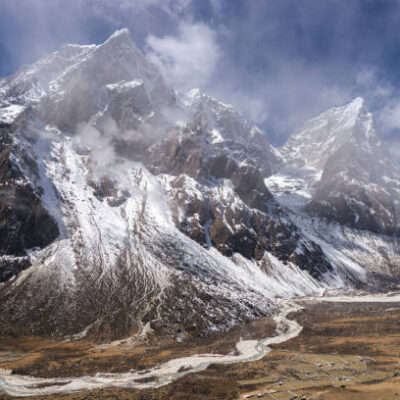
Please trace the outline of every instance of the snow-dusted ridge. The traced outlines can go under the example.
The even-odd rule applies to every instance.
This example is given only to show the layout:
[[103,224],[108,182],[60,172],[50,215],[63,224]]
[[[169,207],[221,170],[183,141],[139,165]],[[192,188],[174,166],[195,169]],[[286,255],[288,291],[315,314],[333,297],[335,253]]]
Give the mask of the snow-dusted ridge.
[[[0,82],[0,179],[5,207],[0,210],[0,282],[0,314],[9,315],[11,308],[16,318],[5,318],[0,327],[5,333],[33,326],[31,333],[83,339],[84,334],[105,342],[127,337],[143,340],[144,326],[151,335],[170,335],[180,340],[194,332],[202,334],[231,327],[276,311],[279,299],[308,295],[332,288],[344,288],[395,281],[399,277],[398,236],[396,232],[400,185],[369,113],[361,99],[328,111],[305,124],[281,150],[273,148],[259,129],[244,119],[235,109],[195,89],[186,95],[177,94],[165,84],[162,76],[133,43],[127,30],[120,30],[100,45],[67,45]],[[367,163],[372,152],[378,157],[376,168]],[[45,305],[40,315],[35,314],[38,304]]]

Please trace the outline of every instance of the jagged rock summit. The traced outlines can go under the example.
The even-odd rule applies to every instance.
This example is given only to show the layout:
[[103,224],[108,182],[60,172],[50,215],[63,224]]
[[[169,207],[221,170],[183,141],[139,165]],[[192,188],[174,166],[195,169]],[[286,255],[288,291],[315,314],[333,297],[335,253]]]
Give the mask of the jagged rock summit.
[[262,132],[231,107],[196,89],[181,96],[166,84],[160,72],[134,44],[126,28],[117,32],[101,45],[68,45],[0,81],[0,330],[5,334],[37,334],[81,338],[88,336],[104,341],[117,338],[171,335],[177,339],[222,330],[273,312],[278,297],[308,294],[328,289],[395,283],[399,276],[398,239],[398,176],[361,98],[346,106],[335,108],[306,123],[281,150],[273,147]]
[[306,206],[309,212],[355,228],[373,231],[378,233],[399,234],[399,211],[400,177],[391,160],[389,153],[376,129],[372,114],[367,109],[362,98],[357,98],[345,106],[334,108],[307,122],[300,130],[290,137],[282,150],[287,162],[303,170],[314,170],[317,175],[321,175],[320,180],[314,183],[311,200]]
[[327,161],[341,146],[358,141],[363,141],[362,134],[366,139],[371,134],[375,136],[372,119],[372,115],[368,112],[364,105],[364,99],[358,97],[345,106],[333,108],[310,120],[301,128],[291,136],[281,150],[287,161],[300,167],[322,169]]

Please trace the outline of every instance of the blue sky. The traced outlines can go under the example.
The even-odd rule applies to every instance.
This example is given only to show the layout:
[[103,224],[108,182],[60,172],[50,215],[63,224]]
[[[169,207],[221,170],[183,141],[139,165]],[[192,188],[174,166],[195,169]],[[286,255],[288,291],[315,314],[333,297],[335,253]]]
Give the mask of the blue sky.
[[333,106],[343,104],[355,97],[362,96],[375,116],[380,130],[390,143],[395,156],[400,156],[400,142],[397,138],[400,126],[400,28],[400,1],[394,0],[124,0],[0,0],[0,75],[9,75],[23,64],[32,62],[42,55],[56,49],[63,43],[98,43],[104,41],[115,29],[128,27],[135,42],[162,70],[168,81],[176,88],[183,90],[193,87],[198,87],[235,106],[246,116],[261,126],[273,144],[281,144],[293,130],[309,118]]

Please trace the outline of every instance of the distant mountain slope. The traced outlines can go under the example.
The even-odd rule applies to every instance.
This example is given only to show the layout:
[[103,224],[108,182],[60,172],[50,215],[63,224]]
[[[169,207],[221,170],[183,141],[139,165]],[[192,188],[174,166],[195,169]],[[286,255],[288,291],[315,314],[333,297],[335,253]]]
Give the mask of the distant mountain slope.
[[[103,44],[86,46],[68,45],[0,82],[0,280],[0,331],[7,334],[75,335],[76,339],[91,336],[103,341],[128,336],[143,338],[146,334],[171,335],[177,339],[223,329],[274,312],[276,298],[307,294],[328,288],[395,283],[399,273],[397,227],[397,175],[360,99],[345,107],[334,109],[309,122],[279,151],[269,144],[264,134],[231,107],[195,89],[186,95],[177,94],[166,85],[161,74],[132,43],[128,30],[117,31]],[[377,163],[368,163],[372,155],[379,157]]]
[[373,118],[364,105],[363,99],[358,98],[345,106],[332,109],[306,123],[304,127],[291,136],[282,150],[288,162],[304,169],[310,168],[322,171],[321,179],[316,184],[310,201],[306,207],[309,212],[355,228],[368,230],[379,233],[399,234],[399,220],[400,176],[392,163],[389,153],[376,130]]

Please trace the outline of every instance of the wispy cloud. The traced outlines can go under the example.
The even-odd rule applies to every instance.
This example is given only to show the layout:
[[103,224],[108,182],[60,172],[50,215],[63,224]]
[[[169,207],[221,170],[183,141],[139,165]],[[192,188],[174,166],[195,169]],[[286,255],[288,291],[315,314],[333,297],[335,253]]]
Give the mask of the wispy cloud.
[[101,42],[114,30],[125,26],[129,28],[135,41],[161,69],[172,86],[182,89],[198,86],[225,102],[232,103],[246,116],[262,126],[274,143],[282,143],[293,130],[307,119],[330,107],[342,104],[357,96],[365,96],[367,104],[376,116],[380,129],[388,138],[392,138],[398,126],[398,114],[400,71],[396,66],[400,60],[397,50],[400,46],[398,31],[400,20],[400,3],[396,0],[356,0],[349,2],[337,0],[295,2],[291,0],[269,1],[191,0],[19,0],[0,0],[0,70],[9,72],[66,42]]
[[216,41],[216,33],[209,27],[203,24],[198,23],[180,22],[177,36],[173,36],[167,35],[163,37],[157,37],[151,34],[147,38],[147,51],[149,59],[159,67],[169,82],[177,88],[186,90],[195,87],[204,87],[209,84],[214,74],[221,56],[221,52]]

